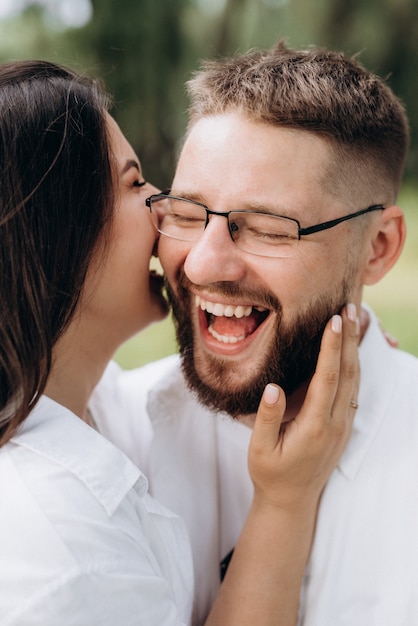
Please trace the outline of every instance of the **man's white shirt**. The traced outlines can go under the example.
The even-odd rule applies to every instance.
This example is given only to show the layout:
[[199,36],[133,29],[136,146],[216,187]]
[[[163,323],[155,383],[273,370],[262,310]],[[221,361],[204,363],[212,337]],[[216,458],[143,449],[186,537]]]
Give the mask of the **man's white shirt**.
[[[352,437],[322,496],[312,553],[307,567],[301,598],[299,626],[418,626],[418,496],[418,359],[390,347],[384,339],[375,316],[370,311],[371,322],[360,347],[361,379],[356,417]],[[251,502],[252,487],[247,470],[247,452],[251,431],[246,426],[202,408],[184,383],[177,355],[138,369],[123,373],[112,363],[94,395],[92,409],[103,433],[115,442],[149,477],[151,494],[184,519],[192,541],[196,586],[193,624],[201,624],[215,598],[219,585],[219,563],[235,544]],[[120,422],[108,420],[117,408],[120,414]]]

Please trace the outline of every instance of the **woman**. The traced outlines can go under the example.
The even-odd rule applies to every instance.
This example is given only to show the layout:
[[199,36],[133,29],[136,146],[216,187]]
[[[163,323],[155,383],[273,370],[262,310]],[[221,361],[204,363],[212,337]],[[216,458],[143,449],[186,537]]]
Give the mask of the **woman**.
[[[28,61],[0,66],[0,239],[1,243],[0,404],[0,621],[2,625],[78,626],[143,624],[170,625],[189,623],[193,582],[189,544],[181,521],[150,498],[145,477],[119,450],[97,432],[87,409],[88,399],[112,355],[124,340],[167,313],[159,279],[149,273],[149,263],[156,237],[143,202],[155,189],[144,180],[139,160],[107,110],[109,101],[97,83],[50,62]],[[250,467],[255,486],[254,503],[217,602],[207,624],[255,623],[251,612],[257,609],[257,624],[294,623],[301,577],[309,550],[319,495],[347,440],[354,412],[348,403],[356,394],[356,317],[352,306],[342,317],[335,316],[325,331],[318,369],[310,388],[309,401],[284,436],[278,436],[285,400],[275,385],[267,388],[258,414],[250,452]]]

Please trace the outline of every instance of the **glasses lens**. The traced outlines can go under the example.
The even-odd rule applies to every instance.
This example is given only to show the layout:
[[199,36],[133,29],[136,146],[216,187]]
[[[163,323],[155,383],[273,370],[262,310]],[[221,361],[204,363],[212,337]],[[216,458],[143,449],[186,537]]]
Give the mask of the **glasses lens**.
[[[262,213],[232,211],[228,216],[229,230],[232,238],[238,248],[248,253],[268,257],[288,257],[293,255],[297,246],[299,238],[298,224],[295,220]],[[154,196],[151,200],[151,213],[157,229],[161,234],[183,241],[196,242],[202,235],[207,224],[207,213],[204,207],[192,201],[171,196]],[[222,214],[224,218],[227,214]]]
[[293,255],[298,243],[298,223],[290,219],[280,217],[268,214],[247,212],[233,212],[229,214],[229,220],[231,236],[238,247],[242,250],[249,253],[261,256],[272,257],[288,257]]
[[206,219],[206,212],[203,207],[190,201],[169,196],[158,196],[151,201],[151,212],[158,230],[161,234],[184,241],[197,241],[205,229]]

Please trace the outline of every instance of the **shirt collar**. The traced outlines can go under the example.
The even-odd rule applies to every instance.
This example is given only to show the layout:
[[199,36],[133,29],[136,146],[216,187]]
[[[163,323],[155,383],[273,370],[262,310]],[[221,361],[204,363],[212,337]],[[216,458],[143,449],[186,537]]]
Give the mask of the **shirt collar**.
[[145,494],[148,486],[146,479],[135,465],[116,447],[66,408],[47,397],[43,396],[22,425],[19,431],[11,440],[13,444],[25,447],[63,466],[68,471],[76,475],[85,485],[102,505],[109,516],[113,514],[129,490],[134,487],[140,496]]

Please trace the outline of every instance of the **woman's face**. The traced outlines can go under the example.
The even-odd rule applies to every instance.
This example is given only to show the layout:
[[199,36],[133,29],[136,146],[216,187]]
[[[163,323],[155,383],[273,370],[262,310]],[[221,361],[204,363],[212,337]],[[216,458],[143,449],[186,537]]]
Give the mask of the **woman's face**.
[[98,335],[116,348],[127,339],[154,321],[160,320],[166,316],[168,309],[162,294],[162,278],[150,271],[149,266],[157,234],[152,224],[144,199],[159,190],[144,180],[140,161],[112,117],[108,115],[107,122],[113,160],[116,202],[109,238],[109,244],[103,255],[99,253],[97,262],[87,276],[82,303],[82,315],[89,315]]

